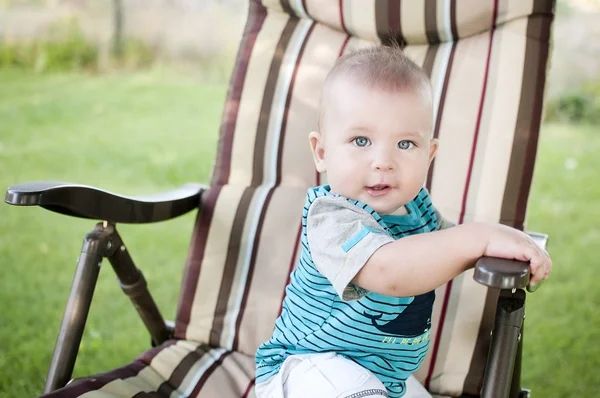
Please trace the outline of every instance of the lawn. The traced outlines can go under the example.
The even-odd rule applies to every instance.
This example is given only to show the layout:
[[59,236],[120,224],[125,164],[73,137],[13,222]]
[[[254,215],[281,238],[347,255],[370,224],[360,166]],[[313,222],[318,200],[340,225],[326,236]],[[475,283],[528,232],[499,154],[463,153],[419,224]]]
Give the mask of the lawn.
[[[193,76],[156,71],[97,77],[75,74],[37,75],[25,72],[0,70],[0,186],[6,187],[17,182],[32,180],[62,180],[91,184],[126,194],[164,191],[189,181],[207,181],[213,161],[219,123],[226,87],[224,83],[210,83]],[[600,144],[596,127],[556,125],[544,125],[528,217],[528,229],[550,233],[555,272],[545,286],[529,297],[525,338],[524,385],[534,390],[534,397],[591,397],[600,395],[600,345],[600,326],[597,256],[594,250],[600,238],[600,208],[595,202],[599,197]],[[68,218],[36,208],[13,208],[0,203],[0,397],[30,397],[41,392],[83,235],[93,227],[93,222]],[[122,364],[149,347],[149,338],[134,310],[118,286],[110,266],[101,272],[75,373],[75,377],[106,370]],[[172,221],[152,225],[119,227],[136,263],[143,269],[154,296],[166,318],[174,317],[183,264],[194,216],[190,214]]]

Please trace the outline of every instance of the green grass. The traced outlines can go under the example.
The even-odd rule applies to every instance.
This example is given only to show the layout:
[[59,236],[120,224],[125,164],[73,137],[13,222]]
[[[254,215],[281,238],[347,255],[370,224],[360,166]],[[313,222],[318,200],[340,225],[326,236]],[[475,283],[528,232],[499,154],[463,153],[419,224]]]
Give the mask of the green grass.
[[[148,193],[170,189],[188,181],[206,181],[213,163],[219,122],[226,89],[225,83],[207,83],[195,78],[156,71],[97,77],[74,74],[38,75],[26,72],[0,70],[0,180],[3,187],[27,180],[63,180],[91,184],[126,194]],[[528,229],[551,234],[550,250],[555,268],[550,280],[528,299],[523,384],[533,390],[535,397],[592,397],[600,395],[600,346],[596,343],[600,337],[599,292],[597,286],[596,247],[600,237],[600,208],[595,202],[599,197],[600,144],[596,127],[557,125],[544,125],[528,216]],[[91,221],[73,219],[36,208],[15,208],[0,204],[0,397],[29,397],[41,392],[83,236],[94,226]],[[87,375],[119,366],[148,348],[149,338],[134,310],[118,286],[107,262],[101,273],[74,376]],[[194,217],[193,213],[173,221],[152,225],[119,227],[136,263],[143,269],[155,298],[166,317],[174,318],[182,270]]]
[[[74,74],[39,75],[24,72],[0,70],[0,185],[4,188],[14,183],[35,180],[60,180],[95,185],[118,193],[135,194],[166,191],[187,182],[204,182],[208,180],[215,155],[218,129],[226,88],[225,83],[206,83],[197,78],[183,77],[157,71],[122,75],[93,77]],[[41,393],[84,234],[93,228],[95,221],[69,218],[37,208],[14,208],[1,203],[0,208],[0,397],[28,397]],[[109,264],[106,260],[101,271],[74,376],[90,374],[122,365],[149,347],[149,338],[132,305],[119,288]],[[134,259],[144,272],[154,297],[166,318],[174,319],[183,266],[195,215],[191,213],[175,220],[157,224],[120,227],[120,232]]]
[[598,126],[547,125],[543,127],[528,214],[528,229],[550,234],[549,250],[553,261],[553,272],[548,280],[536,293],[529,296],[527,305],[524,358],[524,384],[534,389],[536,397],[600,397],[600,344],[600,303],[598,247],[600,240],[600,181],[598,172],[600,168],[600,141]]

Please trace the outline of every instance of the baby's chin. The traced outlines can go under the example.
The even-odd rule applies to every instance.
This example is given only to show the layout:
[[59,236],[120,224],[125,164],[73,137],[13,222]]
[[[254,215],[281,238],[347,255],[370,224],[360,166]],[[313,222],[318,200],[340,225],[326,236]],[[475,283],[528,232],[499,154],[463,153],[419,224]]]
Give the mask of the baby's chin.
[[331,192],[332,193],[340,195],[349,199],[356,200],[366,204],[378,213],[378,214],[383,215],[390,214],[394,213],[405,206],[405,203],[397,203],[397,200],[391,203],[390,202],[389,198],[382,198],[379,200],[376,199],[363,192],[353,193],[349,192],[345,192],[345,190],[336,190],[334,186],[330,184]]
[[[404,205],[395,206],[391,207],[387,206],[385,207],[374,205],[367,203],[368,205],[380,215],[387,215],[395,213],[399,211],[404,208]],[[401,212],[404,213],[406,212]]]
[[370,198],[357,199],[366,204],[374,210],[380,215],[386,215],[390,214],[395,213],[404,208],[405,203],[381,203],[381,201],[374,200]]

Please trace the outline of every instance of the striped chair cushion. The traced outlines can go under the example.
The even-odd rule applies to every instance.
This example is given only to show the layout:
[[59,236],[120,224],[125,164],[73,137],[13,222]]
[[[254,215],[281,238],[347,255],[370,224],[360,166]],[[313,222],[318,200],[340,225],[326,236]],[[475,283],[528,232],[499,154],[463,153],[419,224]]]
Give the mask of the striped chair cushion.
[[66,387],[44,396],[48,398],[80,397],[84,398],[147,397],[225,397],[254,397],[253,387],[254,361],[252,357],[220,348],[212,348],[204,344],[180,340],[170,340],[162,345],[143,354],[135,361],[121,368],[89,378],[73,381]]
[[[220,348],[212,348],[204,344],[181,340],[170,340],[161,346],[145,353],[128,365],[115,370],[86,379],[73,381],[67,387],[49,394],[44,398],[112,398],[121,397],[144,398],[174,397],[241,398],[255,398],[254,385],[254,357]],[[445,398],[437,395],[433,398]]]
[[[91,378],[73,381],[66,387],[49,394],[44,398],[114,398],[121,397],[144,398],[175,397],[240,398],[255,398],[254,385],[254,358],[240,353],[220,348],[212,348],[206,345],[182,340],[170,340],[162,345],[143,354],[135,361],[125,366],[106,373],[97,375]],[[437,395],[433,398],[445,398]]]
[[[320,88],[330,67],[341,54],[361,46],[379,45],[389,39],[389,30],[406,41],[406,53],[430,74],[434,90],[435,134],[441,141],[439,154],[431,168],[427,184],[436,205],[445,217],[456,223],[484,220],[523,228],[537,144],[553,8],[552,0],[436,1],[398,1],[348,0],[322,2],[314,0],[251,1],[250,12],[226,103],[211,191],[205,194],[190,247],[176,325],[176,337],[253,356],[258,345],[269,338],[280,309],[285,286],[298,255],[301,210],[307,188],[327,180],[315,172],[306,135],[315,128]],[[438,289],[434,310],[431,348],[417,376],[434,393],[458,396],[462,393],[478,394],[489,344],[489,332],[494,316],[497,293],[475,283],[470,270]]]
[[[353,48],[383,44],[392,36],[407,43],[405,52],[430,74],[434,90],[435,132],[441,143],[438,157],[433,164],[426,184],[443,216],[456,223],[477,220],[499,222],[519,228],[523,226],[537,143],[553,9],[553,0],[421,0],[399,1],[351,0],[252,0],[225,107],[217,158],[210,188],[203,196],[187,260],[176,324],[176,340],[146,353],[126,367],[73,384],[66,392],[51,395],[97,397],[132,396],[170,396],[242,397],[253,396],[254,354],[259,344],[268,339],[281,308],[284,289],[299,254],[301,212],[307,188],[327,181],[315,171],[307,140],[308,133],[315,128],[321,86],[330,67],[339,56]],[[417,375],[432,393],[451,396],[478,395],[489,344],[489,331],[494,315],[497,293],[473,282],[470,271],[436,290],[431,348]]]
[[493,0],[484,1],[478,0],[342,0],[334,1],[307,0],[263,0],[263,4],[268,8],[318,22],[356,37],[376,42],[392,37],[409,45],[426,45],[453,41],[488,31],[494,27],[519,18],[525,18],[534,13],[549,13],[552,8],[551,1],[535,1],[527,0],[499,1],[495,5]]

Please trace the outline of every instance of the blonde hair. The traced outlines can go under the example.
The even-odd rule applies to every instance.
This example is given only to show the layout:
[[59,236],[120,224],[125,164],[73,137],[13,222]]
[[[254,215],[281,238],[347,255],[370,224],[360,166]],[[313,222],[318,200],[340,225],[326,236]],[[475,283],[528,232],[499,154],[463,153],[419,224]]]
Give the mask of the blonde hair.
[[421,94],[427,103],[432,103],[432,90],[429,78],[423,69],[410,59],[406,55],[398,45],[390,46],[375,46],[354,50],[344,55],[337,60],[328,74],[323,85],[319,115],[319,130],[333,83],[340,78],[351,78],[355,83],[363,84],[370,88],[400,92],[413,91]]

